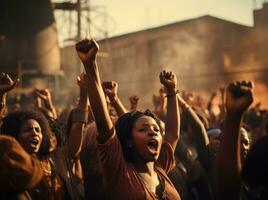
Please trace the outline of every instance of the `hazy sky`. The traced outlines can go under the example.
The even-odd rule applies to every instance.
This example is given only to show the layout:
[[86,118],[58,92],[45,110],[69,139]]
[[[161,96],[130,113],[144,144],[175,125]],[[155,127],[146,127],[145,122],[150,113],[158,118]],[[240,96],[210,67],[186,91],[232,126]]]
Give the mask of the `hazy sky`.
[[[253,25],[252,14],[254,0],[178,0],[90,0],[92,5],[104,6],[106,11],[110,17],[108,21],[109,31],[109,36],[131,32],[174,22],[196,17],[208,14],[225,19],[247,25]],[[257,8],[260,8],[264,0],[255,0]]]

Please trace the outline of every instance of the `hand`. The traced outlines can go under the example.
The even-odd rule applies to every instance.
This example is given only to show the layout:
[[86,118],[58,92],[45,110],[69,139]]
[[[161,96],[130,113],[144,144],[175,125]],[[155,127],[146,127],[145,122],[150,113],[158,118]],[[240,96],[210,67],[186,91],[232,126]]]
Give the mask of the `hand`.
[[139,100],[139,99],[138,95],[133,95],[129,97],[129,102],[130,100],[131,105],[137,105]]
[[226,107],[227,113],[236,114],[243,114],[253,102],[253,82],[249,82],[244,81],[240,82],[234,82],[230,84],[227,88],[226,93]]
[[77,76],[77,83],[81,90],[82,89],[86,89],[87,88],[87,84],[86,79],[87,78],[85,73],[83,71],[83,74],[82,72],[80,76]]
[[17,79],[14,81],[10,78],[8,74],[4,73],[3,72],[0,76],[0,95],[3,95],[7,93],[12,90],[18,85],[19,79]]
[[103,90],[105,94],[109,97],[115,97],[117,96],[118,88],[118,84],[116,82],[112,81],[105,81],[107,82],[103,82],[102,85]]
[[160,82],[166,87],[168,91],[176,91],[177,83],[177,79],[175,74],[171,72],[166,72],[165,70],[161,72],[159,76],[160,78]]
[[34,92],[35,92],[36,95],[40,98],[45,101],[50,101],[51,99],[51,95],[49,90],[47,89],[38,89],[36,88]]
[[97,60],[96,59],[97,53],[99,49],[99,46],[94,39],[88,40],[90,39],[84,39],[76,44],[76,50],[80,59],[83,63],[85,66],[89,64],[93,64],[92,63]]

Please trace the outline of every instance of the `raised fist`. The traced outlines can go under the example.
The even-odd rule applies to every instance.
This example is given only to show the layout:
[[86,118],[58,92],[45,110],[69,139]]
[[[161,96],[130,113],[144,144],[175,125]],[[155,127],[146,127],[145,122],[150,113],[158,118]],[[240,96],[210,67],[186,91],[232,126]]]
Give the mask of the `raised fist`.
[[105,94],[109,97],[113,97],[117,96],[118,88],[118,84],[114,81],[106,81],[102,83],[102,87]]
[[34,92],[36,95],[37,96],[41,98],[42,100],[46,101],[51,100],[51,95],[49,90],[47,89],[37,89],[37,87],[34,91]]
[[242,114],[245,112],[252,103],[253,101],[253,86],[254,88],[253,82],[247,81],[240,81],[242,82],[236,81],[238,82],[234,82],[229,85],[226,90],[226,107],[227,113]]
[[138,104],[139,99],[138,95],[133,95],[129,97],[129,100],[132,105],[134,105]]
[[177,87],[177,79],[175,74],[171,72],[166,72],[165,70],[161,72],[159,76],[160,78],[160,82],[166,87],[168,91],[171,90],[172,90],[176,91]]
[[0,76],[0,95],[6,94],[7,93],[12,90],[18,85],[19,79],[17,79],[14,81],[10,78],[8,74],[4,73],[1,73]]
[[96,59],[97,53],[99,49],[99,47],[95,40],[94,39],[88,40],[90,39],[84,39],[76,44],[76,50],[80,59],[83,63],[85,65],[89,64],[95,61]]

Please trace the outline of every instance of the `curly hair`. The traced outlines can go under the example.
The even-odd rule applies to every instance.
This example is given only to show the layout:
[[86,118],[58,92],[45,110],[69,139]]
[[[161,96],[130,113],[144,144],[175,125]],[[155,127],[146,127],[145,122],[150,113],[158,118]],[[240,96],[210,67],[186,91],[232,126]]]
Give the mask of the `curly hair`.
[[2,119],[1,134],[8,135],[13,137],[17,139],[21,128],[22,126],[27,120],[32,119],[36,120],[39,124],[41,128],[43,137],[42,142],[40,148],[38,152],[39,157],[44,157],[48,155],[49,154],[49,150],[51,146],[50,141],[51,134],[52,134],[47,120],[46,119],[43,115],[44,114],[35,111],[25,110],[19,110],[21,111],[16,111],[8,114],[7,116]]
[[147,110],[143,112],[139,111],[135,111],[126,113],[120,117],[115,125],[115,129],[118,137],[121,144],[124,156],[126,160],[126,161],[131,162],[132,160],[132,156],[131,149],[128,145],[128,141],[131,140],[133,127],[137,119],[143,116],[147,116],[151,117],[155,120],[159,127],[162,135],[164,134],[164,131],[160,121],[157,117],[157,116],[153,114],[150,110]]

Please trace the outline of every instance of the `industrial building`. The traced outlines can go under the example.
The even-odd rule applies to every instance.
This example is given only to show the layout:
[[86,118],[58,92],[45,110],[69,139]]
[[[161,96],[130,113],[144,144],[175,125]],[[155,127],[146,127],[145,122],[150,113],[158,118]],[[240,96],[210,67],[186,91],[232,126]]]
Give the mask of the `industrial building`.
[[[119,93],[126,105],[128,97],[133,94],[138,94],[141,98],[141,107],[151,107],[153,94],[157,93],[160,86],[158,75],[161,70],[165,69],[174,71],[179,78],[179,87],[184,90],[192,90],[206,93],[216,89],[221,84],[225,84],[233,80],[242,79],[254,80],[262,92],[257,91],[257,95],[261,101],[264,93],[268,93],[267,86],[268,56],[268,3],[263,3],[263,8],[253,10],[254,26],[248,26],[212,16],[207,15],[174,23],[100,40],[100,55],[98,59],[103,80],[116,80],[119,84]],[[5,18],[0,23],[4,28],[1,32],[0,48],[1,70],[22,78],[21,91],[27,90],[28,86],[48,87],[55,93],[58,101],[67,100],[74,97],[77,93],[76,77],[82,70],[73,45],[66,46],[60,50],[57,39],[57,31],[53,14],[53,8],[48,0],[41,0],[36,3],[26,4],[23,0],[19,9],[15,6],[15,1],[11,1],[6,5],[4,14]],[[26,19],[22,17],[28,12]],[[31,21],[35,17],[35,24]]]

